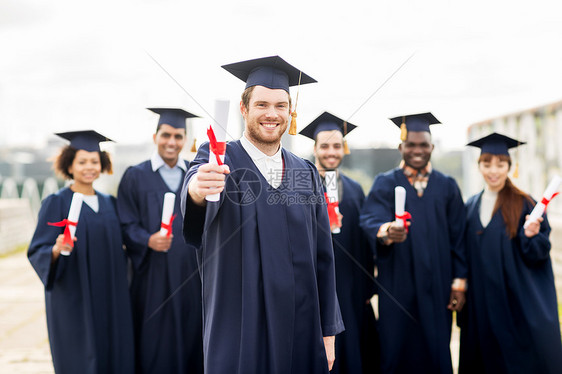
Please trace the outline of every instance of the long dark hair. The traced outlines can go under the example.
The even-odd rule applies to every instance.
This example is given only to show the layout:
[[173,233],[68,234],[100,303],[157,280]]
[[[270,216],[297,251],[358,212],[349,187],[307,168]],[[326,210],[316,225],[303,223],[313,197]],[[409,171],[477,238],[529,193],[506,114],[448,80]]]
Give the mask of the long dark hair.
[[[508,177],[503,188],[499,192],[492,214],[495,214],[500,208],[506,228],[506,232],[510,239],[514,238],[517,234],[518,230],[519,221],[523,208],[524,203],[527,202],[532,205],[534,204],[529,195],[516,187]],[[478,163],[483,162],[490,162],[493,156],[497,156],[502,161],[507,161],[510,169],[512,163],[509,155],[495,155],[488,153],[482,153],[479,158]]]

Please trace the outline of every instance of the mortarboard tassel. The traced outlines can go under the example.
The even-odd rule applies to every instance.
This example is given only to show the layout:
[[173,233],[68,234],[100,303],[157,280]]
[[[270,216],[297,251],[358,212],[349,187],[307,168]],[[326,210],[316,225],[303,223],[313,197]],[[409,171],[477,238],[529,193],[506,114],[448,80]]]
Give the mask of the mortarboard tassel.
[[405,117],[404,116],[403,121],[400,127],[400,132],[401,130],[400,137],[401,141],[406,141],[407,137],[407,129],[405,121]]
[[196,144],[196,138],[194,138],[192,146],[190,151],[192,152],[196,152],[197,151]]
[[516,160],[513,174],[513,178],[518,178],[519,176],[519,161],[518,163],[519,157],[519,147],[520,143],[518,140],[516,150]]
[[[344,137],[343,142],[344,150],[344,154],[346,155],[350,154],[350,151],[346,140]],[[343,125],[344,129],[344,133],[343,136],[345,137],[347,133],[347,121],[344,121]]]
[[296,119],[297,115],[296,111],[294,111],[291,113],[291,117],[292,117],[289,130],[289,134],[291,135],[295,135],[297,134],[297,130]]
[[297,130],[296,119],[297,115],[296,111],[298,100],[299,91],[302,74],[302,70],[299,73],[299,79],[297,87],[297,93],[295,101],[295,108],[291,114],[292,119],[291,120],[289,131],[288,133],[291,135],[295,135],[297,134]]
[[344,149],[344,153],[345,155],[349,155],[350,153],[350,151],[346,140],[344,138],[344,145],[343,143]]

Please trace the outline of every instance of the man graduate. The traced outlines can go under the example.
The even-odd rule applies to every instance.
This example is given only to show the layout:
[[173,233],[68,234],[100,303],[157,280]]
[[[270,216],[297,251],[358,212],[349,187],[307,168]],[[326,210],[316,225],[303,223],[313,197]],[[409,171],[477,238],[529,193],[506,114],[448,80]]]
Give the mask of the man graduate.
[[324,112],[299,133],[315,141],[314,148],[315,164],[323,181],[326,177],[326,171],[337,171],[338,206],[340,218],[336,225],[340,228],[340,232],[332,235],[334,251],[336,276],[336,286],[342,317],[346,330],[336,338],[336,358],[331,374],[345,373],[375,373],[378,366],[378,340],[375,317],[370,301],[375,291],[373,278],[374,274],[374,259],[366,237],[359,226],[359,216],[365,197],[361,186],[338,170],[347,149],[344,136],[357,127],[327,112]]
[[[449,346],[451,331],[451,310],[460,311],[465,301],[464,290],[467,273],[463,235],[465,224],[465,210],[460,191],[455,180],[431,168],[430,159],[433,148],[429,126],[440,122],[430,113],[424,113],[393,118],[393,122],[401,128],[401,143],[399,147],[403,160],[399,167],[377,176],[361,212],[361,226],[367,234],[377,257],[378,279],[381,290],[379,294],[379,331],[381,342],[381,364],[383,373],[453,373]],[[395,218],[395,186],[402,186],[406,191],[405,210],[411,214],[411,221],[400,227],[397,220],[404,222],[405,217]]]
[[117,203],[125,244],[134,269],[131,288],[135,326],[137,361],[137,373],[203,373],[201,299],[201,285],[194,248],[186,245],[181,235],[182,225],[181,219],[172,220],[172,235],[160,235],[164,194],[170,192],[178,195],[175,201],[174,214],[180,214],[179,197],[182,181],[188,168],[188,162],[179,157],[186,139],[186,118],[197,117],[181,109],[165,108],[149,108],[160,115],[157,128],[153,138],[157,148],[150,159],[127,169],[119,185]]
[[[312,163],[295,156],[281,146],[281,137],[287,128],[291,106],[289,87],[316,81],[276,56],[227,65],[222,67],[247,83],[239,106],[245,121],[245,131],[241,139],[227,143],[224,165],[209,164],[209,144],[202,145],[186,176],[182,193],[182,207],[184,215],[184,237],[197,248],[203,287],[205,374],[230,373],[280,374],[295,373],[327,373],[334,360],[334,338],[343,328],[336,292],[333,251],[326,205],[318,172]],[[219,202],[206,201],[206,196],[220,192]],[[212,149],[221,148],[212,143]]]

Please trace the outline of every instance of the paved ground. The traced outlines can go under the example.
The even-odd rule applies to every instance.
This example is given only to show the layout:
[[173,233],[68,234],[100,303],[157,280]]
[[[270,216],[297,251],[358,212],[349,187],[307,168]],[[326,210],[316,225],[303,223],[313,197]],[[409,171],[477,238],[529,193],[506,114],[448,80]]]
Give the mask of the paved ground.
[[[24,251],[20,251],[11,255],[0,257],[0,373],[27,373],[40,374],[53,373],[53,370],[46,328],[43,285],[30,265]],[[453,354],[453,360],[456,368],[458,347],[458,329],[454,329],[451,347]]]
[[21,251],[11,255],[0,257],[0,373],[31,373],[35,374],[54,373],[50,353],[46,325],[43,287],[41,282],[27,260],[25,252]]

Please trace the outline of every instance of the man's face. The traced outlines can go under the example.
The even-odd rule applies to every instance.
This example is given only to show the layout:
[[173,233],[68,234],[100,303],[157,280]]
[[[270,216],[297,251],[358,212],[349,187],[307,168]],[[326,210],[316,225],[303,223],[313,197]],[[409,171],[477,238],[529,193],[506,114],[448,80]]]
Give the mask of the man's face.
[[399,150],[406,165],[407,165],[415,169],[420,169],[426,166],[430,160],[434,146],[431,142],[431,137],[430,133],[424,131],[420,132],[414,132],[408,131],[406,141],[405,141],[399,145]]
[[185,143],[186,134],[184,128],[178,128],[165,124],[161,124],[159,130],[153,136],[154,143],[156,144],[158,153],[165,162],[170,166],[174,166],[177,162],[180,153]]
[[290,108],[289,105],[289,95],[285,90],[279,89],[271,89],[261,86],[255,86],[247,109],[241,102],[240,106],[246,125],[246,133],[249,139],[255,143],[267,145],[278,144],[287,128]]
[[318,169],[329,170],[334,170],[338,168],[342,161],[344,156],[343,139],[343,134],[337,130],[333,130],[329,131],[322,131],[317,134],[316,139],[316,143],[314,149],[314,155],[316,159],[316,165]]

